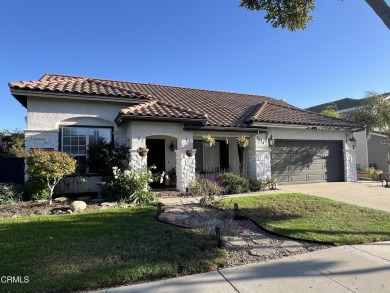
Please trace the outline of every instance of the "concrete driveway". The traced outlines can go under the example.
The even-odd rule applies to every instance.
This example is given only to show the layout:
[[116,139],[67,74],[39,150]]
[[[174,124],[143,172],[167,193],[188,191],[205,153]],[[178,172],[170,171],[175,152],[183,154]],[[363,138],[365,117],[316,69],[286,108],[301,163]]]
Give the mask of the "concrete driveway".
[[293,192],[315,195],[335,200],[362,206],[373,208],[390,212],[390,188],[381,187],[381,182],[336,182],[334,183],[317,183],[307,184],[285,185],[280,185],[279,188],[278,193]]

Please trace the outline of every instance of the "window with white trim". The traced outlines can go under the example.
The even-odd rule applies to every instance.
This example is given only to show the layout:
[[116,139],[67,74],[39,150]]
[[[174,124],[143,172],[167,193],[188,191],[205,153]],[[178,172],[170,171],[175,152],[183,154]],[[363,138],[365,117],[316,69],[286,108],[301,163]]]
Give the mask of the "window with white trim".
[[112,127],[62,127],[61,136],[61,150],[77,160],[77,168],[80,173],[87,173],[87,149],[88,145],[92,145],[102,141],[111,142],[112,140]]

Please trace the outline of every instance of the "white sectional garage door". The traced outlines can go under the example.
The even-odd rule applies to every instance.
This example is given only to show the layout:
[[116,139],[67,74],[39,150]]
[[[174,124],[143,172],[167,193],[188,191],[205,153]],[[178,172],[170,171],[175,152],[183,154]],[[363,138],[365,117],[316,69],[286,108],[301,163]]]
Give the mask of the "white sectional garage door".
[[342,142],[316,141],[300,141],[276,140],[275,145],[271,153],[271,166],[272,176],[276,178],[278,183],[299,183],[322,182],[335,182],[344,181]]

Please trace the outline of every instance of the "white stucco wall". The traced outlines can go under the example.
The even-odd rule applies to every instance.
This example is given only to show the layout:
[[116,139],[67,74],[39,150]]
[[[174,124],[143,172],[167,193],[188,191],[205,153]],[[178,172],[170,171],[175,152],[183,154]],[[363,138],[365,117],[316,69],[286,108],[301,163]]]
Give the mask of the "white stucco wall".
[[119,103],[97,102],[99,101],[90,102],[74,100],[66,100],[34,97],[28,99],[27,113],[27,129],[25,130],[26,138],[26,148],[28,151],[31,146],[38,146],[44,148],[53,148],[58,151],[59,141],[59,128],[66,125],[99,126],[110,126],[114,128],[114,140],[122,144],[127,144],[126,133],[126,129],[121,127],[117,127],[114,121],[120,110],[130,105],[129,104]]
[[369,167],[368,154],[368,148],[366,135],[366,131],[362,131],[360,132],[356,132],[355,131],[354,136],[356,140],[356,163],[364,170]]

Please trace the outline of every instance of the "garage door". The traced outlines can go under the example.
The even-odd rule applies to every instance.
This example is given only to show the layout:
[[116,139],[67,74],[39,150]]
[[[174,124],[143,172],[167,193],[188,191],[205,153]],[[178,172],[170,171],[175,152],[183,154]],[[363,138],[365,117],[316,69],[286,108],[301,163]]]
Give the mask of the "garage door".
[[342,146],[342,142],[314,141],[292,141],[276,140],[275,145],[271,153],[271,166],[272,176],[276,178],[278,183],[299,183],[322,182],[331,182],[344,181]]

